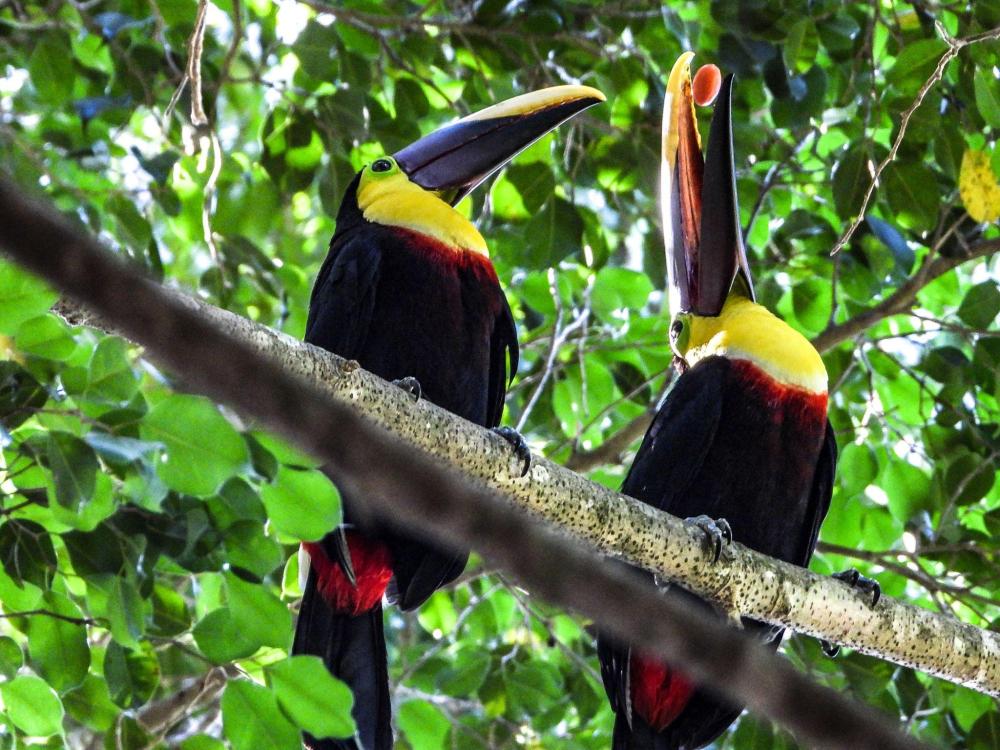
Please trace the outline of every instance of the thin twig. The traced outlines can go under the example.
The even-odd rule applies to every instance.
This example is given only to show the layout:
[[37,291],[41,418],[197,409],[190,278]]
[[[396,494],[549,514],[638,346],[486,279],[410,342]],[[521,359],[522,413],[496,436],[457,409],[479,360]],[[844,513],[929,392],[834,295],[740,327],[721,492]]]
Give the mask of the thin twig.
[[912,117],[922,104],[929,91],[941,80],[948,65],[964,47],[984,41],[1000,39],[1000,27],[983,33],[960,39],[952,38],[938,21],[936,27],[939,34],[949,47],[939,60],[932,75],[924,82],[911,105],[902,113],[899,130],[888,154],[877,167],[872,175],[872,179],[857,215],[851,224],[838,240],[831,251],[831,255],[836,255],[850,240],[865,218],[869,204],[878,186],[883,171],[895,159]]

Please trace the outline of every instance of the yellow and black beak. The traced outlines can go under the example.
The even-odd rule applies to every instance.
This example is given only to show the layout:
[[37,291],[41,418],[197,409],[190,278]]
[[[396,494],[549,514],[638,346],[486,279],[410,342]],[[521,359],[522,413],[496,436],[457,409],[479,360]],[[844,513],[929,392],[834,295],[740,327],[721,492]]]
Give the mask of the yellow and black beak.
[[[723,81],[712,118],[706,158],[702,157],[690,68],[693,53],[687,52],[678,59],[671,72],[666,93],[663,118],[661,176],[661,209],[666,252],[671,313],[683,312],[703,316],[718,316],[731,290],[755,299],[740,225],[733,153],[731,107],[733,76],[729,75]],[[742,281],[733,285],[738,273]]]
[[428,190],[434,191],[454,206],[478,185],[538,139],[581,111],[605,100],[605,95],[593,88],[576,84],[552,87],[517,96],[465,117],[418,140],[393,155],[400,167],[413,182]]

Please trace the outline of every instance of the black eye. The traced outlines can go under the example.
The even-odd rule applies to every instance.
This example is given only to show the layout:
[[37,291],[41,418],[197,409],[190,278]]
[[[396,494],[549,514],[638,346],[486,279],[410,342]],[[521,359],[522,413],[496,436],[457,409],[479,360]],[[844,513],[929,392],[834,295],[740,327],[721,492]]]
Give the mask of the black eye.
[[377,160],[372,164],[371,169],[374,172],[378,173],[387,172],[391,170],[393,166],[391,160],[383,158]]
[[670,327],[670,333],[671,337],[675,339],[680,336],[683,329],[683,325],[682,321],[678,320],[674,320]]

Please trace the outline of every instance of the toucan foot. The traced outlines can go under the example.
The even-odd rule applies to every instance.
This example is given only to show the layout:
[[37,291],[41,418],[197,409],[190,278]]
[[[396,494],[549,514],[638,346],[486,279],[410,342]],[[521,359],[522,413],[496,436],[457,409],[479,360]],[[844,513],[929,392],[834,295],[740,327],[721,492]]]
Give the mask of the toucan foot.
[[517,458],[522,462],[523,466],[520,476],[523,477],[528,473],[531,465],[531,451],[522,435],[513,428],[505,426],[493,427],[492,431],[510,444]]
[[723,546],[730,544],[733,540],[731,528],[725,518],[713,519],[705,515],[700,515],[684,519],[685,523],[699,528],[705,535],[713,555],[712,562],[717,562],[721,555]]
[[879,602],[881,595],[881,591],[880,584],[874,579],[863,576],[858,570],[853,568],[834,574],[832,577],[848,584],[853,588],[869,593],[872,597],[871,606],[874,608]]
[[824,640],[820,640],[821,648],[825,656],[831,659],[836,658],[840,652],[840,645]]
[[414,377],[408,376],[403,378],[391,381],[393,385],[397,386],[409,393],[414,402],[419,401],[422,396],[422,388],[420,382]]

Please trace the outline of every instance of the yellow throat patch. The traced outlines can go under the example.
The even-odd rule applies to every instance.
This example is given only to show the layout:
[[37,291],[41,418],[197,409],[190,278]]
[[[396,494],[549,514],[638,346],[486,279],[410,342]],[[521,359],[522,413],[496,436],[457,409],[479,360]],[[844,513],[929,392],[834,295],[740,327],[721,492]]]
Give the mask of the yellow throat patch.
[[714,355],[751,361],[779,382],[800,387],[815,393],[827,392],[828,376],[820,355],[807,339],[765,308],[743,297],[730,296],[718,317],[689,316],[690,326],[684,358],[692,366],[701,359]]
[[[488,250],[484,239],[475,227],[452,207],[433,193],[413,183],[392,158],[384,157],[365,167],[359,182],[357,192],[357,202],[366,220],[386,226],[400,227],[420,233],[458,250],[468,250],[488,256]],[[382,171],[372,170],[377,164]]]

